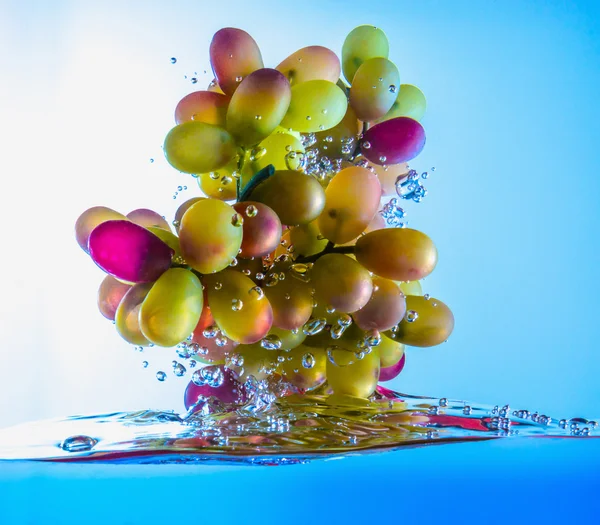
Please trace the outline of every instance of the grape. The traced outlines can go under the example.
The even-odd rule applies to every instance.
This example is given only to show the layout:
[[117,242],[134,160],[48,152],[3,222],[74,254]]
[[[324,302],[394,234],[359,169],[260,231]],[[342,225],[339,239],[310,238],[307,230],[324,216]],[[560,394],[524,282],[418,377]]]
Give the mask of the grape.
[[189,121],[203,122],[224,128],[226,125],[226,116],[230,98],[225,95],[209,91],[198,91],[186,95],[177,105],[175,111],[175,121],[177,125]]
[[227,112],[227,129],[241,146],[251,146],[256,144],[267,137],[279,126],[289,107],[291,98],[291,90],[288,80],[281,73],[274,69],[264,68],[253,72],[243,80],[232,97]]
[[422,287],[420,281],[417,280],[413,281],[406,281],[396,282],[402,292],[406,295],[423,295]]
[[202,285],[199,279],[189,270],[182,268],[171,268],[161,275],[148,293],[141,306],[139,314],[139,322],[141,331],[146,338],[157,346],[172,347],[187,339],[198,322],[203,308],[203,300]]
[[272,286],[265,286],[264,291],[273,309],[273,326],[287,330],[292,330],[296,328],[300,328],[307,322],[311,315],[313,307],[313,301],[311,293],[311,288],[308,283],[298,280],[288,272],[283,280],[278,281],[276,285]]
[[104,317],[110,320],[114,320],[116,311],[123,297],[131,287],[130,285],[120,282],[110,275],[107,275],[103,280],[98,291],[97,301],[99,310]]
[[326,362],[326,372],[328,384],[333,390],[335,394],[342,394],[365,398],[369,397],[375,390],[379,378],[380,362],[379,352],[377,347],[372,348],[370,352],[359,360],[355,351],[336,346],[328,349],[329,356]]
[[153,210],[141,208],[132,211],[125,216],[131,221],[145,228],[154,227],[161,228],[170,232],[170,227],[167,221],[159,214]]
[[198,174],[216,170],[226,165],[234,156],[236,152],[234,141],[230,134],[223,128],[203,122],[189,121],[176,126],[167,134],[164,144],[164,149],[167,160],[174,168],[185,173]]
[[406,303],[404,295],[395,282],[381,277],[373,277],[372,281],[374,290],[368,303],[362,308],[353,314],[353,318],[356,324],[363,330],[377,330],[382,331],[390,329],[401,321],[405,314],[406,308]]
[[405,345],[394,340],[384,334],[380,334],[381,340],[380,344],[377,346],[380,356],[380,365],[382,369],[396,365],[403,357],[405,350]]
[[[252,172],[254,173],[264,168],[270,164],[277,170],[297,169],[300,165],[301,154],[305,154],[305,149],[300,139],[289,133],[282,133],[276,131],[260,143],[256,150],[262,153],[251,162]],[[294,158],[288,153],[295,152]]]
[[334,127],[341,121],[346,113],[348,104],[346,94],[335,84],[325,80],[311,80],[293,86],[291,90],[291,100],[288,111],[282,122],[282,126],[291,128],[302,133],[308,133],[326,130]]
[[241,345],[236,348],[235,352],[238,357],[238,362],[243,361],[240,365],[231,364],[227,366],[234,371],[239,377],[239,381],[245,381],[249,376],[253,376],[258,380],[264,379],[277,369],[278,365],[277,359],[278,352],[267,350],[260,345],[259,343],[248,345]]
[[[386,226],[386,222],[381,213],[377,212],[374,216],[370,223],[368,224],[363,233],[368,233],[375,230],[384,229]],[[357,239],[353,239],[353,240],[346,243],[341,244],[341,246],[355,246]],[[349,254],[347,255],[354,257],[353,255]]]
[[401,84],[396,100],[389,111],[382,117],[374,121],[378,123],[398,117],[409,117],[420,122],[425,114],[426,108],[426,100],[424,95],[416,86],[408,84]]
[[342,68],[344,75],[348,82],[352,83],[356,72],[363,62],[372,58],[379,57],[387,58],[389,53],[389,42],[384,32],[380,29],[373,26],[365,25],[354,28],[348,35],[343,43],[342,52]]
[[340,76],[341,68],[339,59],[335,53],[326,47],[318,46],[308,46],[297,51],[289,56],[276,67],[277,70],[284,74],[292,86],[304,82],[312,80],[326,80],[334,83],[337,82]]
[[233,207],[221,201],[214,199],[203,199],[191,206],[182,217],[180,228],[180,240],[181,252],[188,265],[202,273],[214,273],[226,268],[237,255],[242,244],[242,225],[236,221],[239,216]]
[[307,336],[304,333],[302,329],[294,330],[286,330],[273,326],[270,331],[268,335],[274,335],[278,337],[281,341],[281,350],[290,350],[297,347],[303,343]]
[[111,220],[100,224],[92,232],[89,237],[89,244],[90,256],[101,269],[119,279],[131,283],[153,282],[164,272],[169,268],[174,251],[165,243],[147,229],[127,220]]
[[315,146],[321,152],[329,158],[334,159],[340,158],[344,159],[351,156],[355,147],[352,144],[349,148],[347,143],[351,140],[355,140],[360,132],[361,124],[357,117],[355,112],[349,104],[342,120],[335,126],[325,131],[321,131],[316,133],[317,142]]
[[123,220],[127,219],[124,215],[109,208],[101,206],[97,206],[88,209],[80,215],[75,224],[75,232],[76,240],[79,245],[85,252],[89,254],[88,242],[90,234],[98,225],[109,220]]
[[378,57],[369,59],[362,63],[356,72],[350,90],[349,101],[357,116],[362,121],[369,122],[384,116],[392,107],[396,99],[396,94],[400,84],[400,78],[398,70],[394,63],[386,58]]
[[307,347],[301,344],[300,346],[282,354],[285,359],[281,366],[282,371],[287,381],[303,391],[310,391],[322,385],[326,379],[326,363],[327,359],[325,350],[321,349]]
[[[192,342],[197,348],[195,359],[207,364],[221,364],[225,363],[225,357],[231,354],[238,345],[238,343],[222,336],[207,337],[203,334],[205,330],[216,325],[215,321],[208,303],[205,289],[204,306],[199,321],[192,333]],[[225,343],[221,346],[216,342]]]
[[256,279],[256,275],[264,272],[263,263],[262,257],[260,257],[245,259],[238,256],[237,263],[234,267],[230,268],[233,270],[242,273],[250,278],[259,284],[260,284],[260,280]]
[[[222,403],[229,405],[242,405],[246,400],[246,396],[244,386],[239,382],[236,374],[225,366],[207,367],[207,373],[203,374],[199,371],[199,378],[204,376],[208,378],[206,384],[198,385],[191,380],[187,387],[184,396],[184,403],[187,411],[196,404],[200,397],[205,398],[213,397]],[[212,386],[211,378],[216,376],[222,378],[214,383],[221,383],[217,386]]]
[[[422,150],[425,144],[425,133],[423,127],[417,121],[407,117],[398,117],[375,125],[366,131],[361,142],[361,150],[364,157],[375,164],[397,164],[408,161],[416,157]],[[365,147],[367,143],[369,147]]]
[[200,174],[197,179],[200,189],[207,197],[222,200],[232,200],[236,198],[237,190],[237,184],[236,180],[232,175],[233,171],[237,168],[237,162],[235,158],[225,166],[217,170],[208,173]]
[[327,244],[327,240],[321,234],[318,227],[318,219],[309,223],[297,226],[290,229],[290,243],[294,246],[295,254],[303,256],[308,256],[319,253],[324,250]]
[[174,221],[175,228],[178,233],[179,231],[180,224],[183,216],[188,209],[194,204],[199,201],[204,199],[204,197],[196,197],[189,199],[181,204],[178,208],[175,214]]
[[445,341],[453,331],[454,325],[454,317],[450,309],[442,302],[437,299],[408,295],[406,299],[407,314],[398,326],[396,333],[386,333],[395,340],[410,346],[423,347],[429,347],[437,345]]
[[139,317],[139,312],[143,302],[153,285],[153,283],[135,284],[123,297],[115,313],[115,326],[117,331],[122,338],[133,345],[144,346],[148,346],[150,343],[143,334],[140,328]]
[[379,381],[388,381],[393,379],[399,375],[402,371],[405,365],[406,358],[406,354],[404,353],[399,361],[394,365],[388,367],[384,367],[380,368],[380,374]]
[[282,226],[278,216],[271,208],[264,204],[257,202],[245,201],[236,203],[232,206],[243,218],[243,237],[239,257],[244,258],[262,257],[274,251],[279,245],[282,234]]
[[[246,276],[232,270],[224,270],[215,275],[205,276],[205,282],[209,304],[216,323],[224,335],[237,342],[244,344],[251,344],[261,340],[269,331],[272,325],[273,317],[273,311],[268,299],[262,294],[255,293],[256,284]],[[233,307],[241,304],[241,308],[237,309]]]
[[422,279],[431,273],[437,264],[437,251],[434,244],[428,236],[417,230],[406,228],[390,228],[371,232],[359,238],[356,244],[355,253],[357,261],[370,271],[379,276],[394,280],[409,281]]
[[249,34],[242,30],[234,28],[222,28],[214,35],[210,45],[210,62],[218,84],[225,94],[231,95],[235,92],[241,81],[255,70],[263,68],[263,60],[257,44]]
[[335,308],[338,312],[347,313],[355,312],[365,306],[371,296],[373,288],[372,282],[369,272],[354,260],[342,254],[332,254],[322,255],[313,265],[311,283],[316,290],[318,303],[324,302],[328,306]]
[[382,166],[376,164],[372,166],[376,173],[381,184],[382,192],[382,196],[389,196],[397,194],[396,187],[396,181],[399,177],[403,178],[408,175],[409,168],[407,162],[394,165],[388,165]]
[[343,244],[357,237],[367,226],[373,218],[379,207],[381,195],[381,188],[377,175],[365,168],[359,167],[349,167],[340,171],[331,181],[325,192],[326,200],[325,206],[318,220],[319,229],[324,237],[337,244]]
[[275,211],[284,225],[291,225],[306,224],[317,218],[325,206],[325,192],[315,177],[298,172],[286,170],[288,171],[276,171],[274,175],[263,182],[251,193],[252,200],[265,204]]

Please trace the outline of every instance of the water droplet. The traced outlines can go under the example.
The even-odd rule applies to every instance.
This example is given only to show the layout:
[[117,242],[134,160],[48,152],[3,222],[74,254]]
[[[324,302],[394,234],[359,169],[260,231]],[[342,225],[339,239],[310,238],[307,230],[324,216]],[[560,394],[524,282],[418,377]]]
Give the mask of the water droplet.
[[236,82],[240,83],[243,79],[243,77],[242,76],[238,76],[235,78]]
[[239,227],[243,226],[243,218],[241,214],[237,213],[235,213],[234,215],[233,213],[231,220],[231,224],[235,227]]
[[316,362],[315,358],[314,358],[313,354],[309,353],[307,353],[303,355],[302,360],[302,366],[307,369],[311,369],[315,366]]
[[233,311],[240,311],[243,307],[243,301],[239,299],[232,299],[232,307],[231,307]]
[[187,371],[185,367],[181,364],[180,363],[176,363],[173,367],[173,371],[176,376],[181,377],[185,375]]
[[224,335],[223,337],[222,335],[215,338],[215,344],[219,347],[221,348],[227,345],[228,341],[228,340]]
[[150,158],[150,163],[154,163],[154,158]]
[[262,116],[260,115],[255,115],[255,119],[257,120],[261,120],[262,118]]
[[192,374],[192,382],[198,386],[202,386],[207,385],[214,388],[221,387],[225,379],[221,367],[213,365],[206,366],[196,371]]
[[229,358],[231,365],[239,367],[243,366],[244,362],[244,357],[237,353],[235,353]]
[[165,380],[167,376],[165,372],[163,371],[158,371],[156,374],[156,376],[157,380],[161,382],[165,381]]
[[213,338],[217,336],[219,332],[219,328],[215,325],[211,325],[203,330],[203,336],[208,339]]
[[380,162],[385,163],[387,161],[387,157],[385,156],[380,156],[379,159]]
[[199,81],[198,80],[196,77],[192,77],[191,79],[191,83],[194,84],[195,84]]
[[248,205],[246,208],[246,213],[247,217],[253,218],[251,217],[256,217],[258,213],[258,209],[253,205]]
[[222,283],[220,282],[216,282],[214,286],[214,289],[217,290],[221,290],[222,288]]
[[173,64],[175,64],[177,61],[176,57],[171,57],[170,62]]
[[371,143],[368,141],[364,141],[362,145],[363,148],[366,149],[370,149],[371,147]]
[[424,294],[423,298],[426,300],[429,300],[430,299],[430,295],[428,294]]
[[395,84],[394,86],[393,84],[388,87],[390,88],[388,88],[391,93],[395,93],[397,92],[397,88]]
[[312,119],[311,116],[306,116],[306,120],[309,121]]
[[310,320],[304,324],[303,329],[303,333],[308,336],[315,335],[320,332],[324,329],[327,323],[326,319],[322,318],[316,318]]
[[282,345],[281,339],[276,334],[270,334],[264,337],[261,341],[261,346],[268,350],[279,350]]
[[346,328],[346,326],[338,324],[332,326],[330,331],[330,335],[332,339],[340,339],[343,334]]
[[255,286],[250,289],[248,293],[259,300],[263,298],[264,296],[264,292],[262,288],[258,286]]
[[145,368],[147,368],[149,365],[148,361],[143,361],[142,363],[142,367]]
[[82,452],[91,450],[98,442],[97,440],[91,437],[83,435],[75,435],[67,438],[60,443],[60,448],[68,452]]
[[407,322],[413,322],[417,320],[418,318],[418,313],[414,310],[408,310],[406,314],[405,318]]
[[328,314],[332,314],[335,313],[335,308],[333,306],[329,305],[328,305],[326,309],[326,311]]
[[350,315],[344,313],[339,315],[337,319],[337,323],[341,326],[347,327],[351,325],[352,323],[352,319]]
[[237,258],[236,258],[232,259],[232,260],[229,265],[230,267],[234,267],[238,265],[239,262]]
[[327,348],[326,353],[328,358],[331,363],[339,367],[344,367],[352,364],[356,362],[356,359],[362,359],[359,355],[349,351],[341,347],[333,345]]

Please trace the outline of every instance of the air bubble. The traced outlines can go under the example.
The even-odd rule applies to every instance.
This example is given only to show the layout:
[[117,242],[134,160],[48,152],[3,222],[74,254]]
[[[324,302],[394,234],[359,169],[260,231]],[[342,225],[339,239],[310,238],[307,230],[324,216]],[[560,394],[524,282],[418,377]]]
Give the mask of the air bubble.
[[182,364],[178,363],[177,364],[173,366],[173,372],[176,376],[181,377],[185,375],[187,371],[185,367]]
[[89,436],[81,435],[75,435],[67,438],[60,443],[60,448],[68,452],[82,452],[91,450],[98,442],[97,440]]
[[327,323],[326,319],[322,318],[316,318],[310,320],[304,324],[303,329],[303,333],[308,336],[316,335],[322,331],[325,327]]
[[240,311],[243,307],[243,301],[239,299],[232,299],[232,305],[231,307],[233,311]]
[[172,65],[173,64],[176,64],[177,60],[176,57],[171,57],[170,61]]
[[252,205],[248,205],[246,208],[246,213],[247,217],[253,218],[251,217],[256,217],[258,213],[258,210],[256,206]]
[[263,338],[260,343],[262,347],[268,350],[279,350],[282,345],[281,339],[276,334],[270,334]]
[[311,369],[315,366],[316,362],[315,358],[314,357],[311,353],[307,353],[303,355],[302,360],[302,366],[307,369]]
[[161,382],[165,381],[165,380],[167,376],[165,372],[163,371],[158,371],[156,374],[156,379]]
[[418,313],[414,310],[408,310],[406,314],[405,318],[407,322],[415,322],[418,318]]

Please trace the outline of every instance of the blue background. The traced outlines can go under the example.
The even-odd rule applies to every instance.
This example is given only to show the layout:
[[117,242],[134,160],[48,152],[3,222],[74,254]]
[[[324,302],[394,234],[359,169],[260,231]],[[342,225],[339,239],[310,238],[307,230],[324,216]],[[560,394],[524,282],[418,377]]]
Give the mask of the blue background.
[[[193,181],[166,166],[160,148],[178,99],[211,81],[207,47],[214,32],[224,26],[241,27],[253,35],[261,47],[266,65],[273,66],[298,48],[319,43],[340,53],[344,37],[353,27],[367,23],[382,27],[390,40],[390,57],[399,66],[402,82],[417,84],[428,97],[427,148],[410,165],[420,171],[436,167],[427,184],[429,195],[422,204],[407,207],[411,226],[430,234],[441,254],[437,269],[424,283],[425,291],[449,304],[456,315],[456,330],[446,345],[409,351],[406,371],[391,386],[401,391],[537,410],[556,417],[598,416],[600,358],[597,343],[599,286],[600,104],[600,3],[593,1],[357,1],[251,2],[33,1],[0,2],[2,144],[0,205],[3,211],[2,296],[0,303],[0,427],[38,418],[148,407],[180,409],[185,380],[171,376],[161,385],[152,376],[173,355],[136,354],[115,335],[113,326],[96,312],[95,293],[102,276],[72,240],[73,222],[85,208],[101,204],[126,212],[137,207],[151,207],[171,217],[179,201],[171,199],[178,185],[189,185],[185,198],[195,195]],[[165,471],[165,486],[150,468],[139,475],[111,468],[102,475],[129,478],[133,488],[150,476],[130,505],[154,504],[143,494],[164,488],[163,505],[171,505],[179,489],[177,476],[188,476],[186,496],[191,482],[204,486],[216,478],[225,491],[244,485],[243,501],[255,501],[283,482],[295,483],[301,471],[332,484],[332,498],[354,498],[374,482],[382,483],[365,516],[377,517],[378,505],[402,506],[398,492],[416,509],[486,498],[480,487],[490,489],[485,505],[495,508],[497,492],[516,497],[519,488],[550,475],[565,500],[581,504],[599,482],[589,455],[593,445],[534,445],[529,442],[516,445],[483,444],[406,452],[296,467],[249,471],[228,469],[206,477],[207,470]],[[48,512],[57,512],[51,498],[57,489],[83,487],[116,497],[112,482],[68,486],[73,471],[1,466],[6,479],[21,479],[11,490],[47,494]],[[553,492],[538,489],[522,497],[550,506]],[[40,513],[20,518],[8,513],[5,521],[43,523]],[[2,497],[17,510],[20,500],[1,490]],[[459,463],[470,473],[455,485]],[[339,489],[350,484],[350,474],[356,478],[350,494]],[[349,516],[348,512],[327,517],[333,523]],[[152,362],[149,371],[139,367],[143,358]],[[65,513],[51,523],[70,523]],[[194,86],[188,80],[196,71],[199,82]],[[558,474],[552,462],[562,457]],[[413,491],[412,479],[424,483]],[[588,480],[580,488],[572,480]]]

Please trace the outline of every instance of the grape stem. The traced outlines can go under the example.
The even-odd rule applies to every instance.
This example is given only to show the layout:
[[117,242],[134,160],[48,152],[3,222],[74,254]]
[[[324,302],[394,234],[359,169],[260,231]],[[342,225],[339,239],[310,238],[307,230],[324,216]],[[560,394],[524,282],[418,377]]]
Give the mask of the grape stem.
[[368,122],[363,122],[362,130],[354,150],[351,155],[349,159],[350,161],[354,161],[354,160],[357,156],[361,154],[361,145],[360,141],[366,132],[368,130],[369,126]]
[[255,173],[245,187],[241,193],[238,198],[238,202],[241,202],[249,200],[252,193],[256,187],[273,175],[275,173],[275,169],[273,165],[269,164],[264,168]]
[[348,254],[352,254],[355,250],[354,246],[336,246],[330,241],[329,241],[323,251],[319,252],[319,253],[304,257],[302,256],[299,257],[293,262],[298,263],[309,263],[314,262],[319,259],[323,255],[331,253]]

